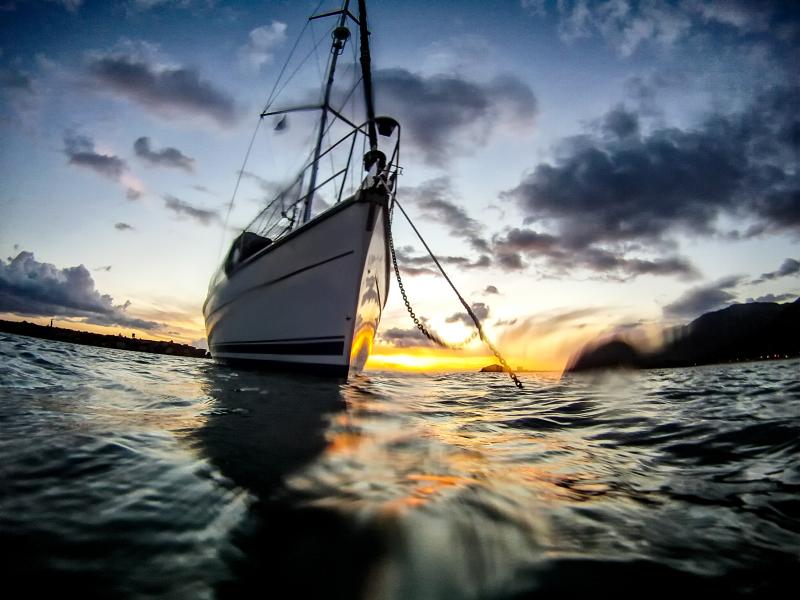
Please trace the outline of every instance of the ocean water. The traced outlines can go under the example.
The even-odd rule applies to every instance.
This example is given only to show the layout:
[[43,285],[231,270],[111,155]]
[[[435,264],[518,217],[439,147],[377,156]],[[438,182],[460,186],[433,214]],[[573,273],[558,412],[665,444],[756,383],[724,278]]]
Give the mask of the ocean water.
[[795,590],[800,551],[800,361],[781,361],[597,376],[522,375],[526,390],[519,393],[503,374],[418,375],[372,372],[348,382],[231,370],[206,361],[88,347],[0,334],[0,562],[5,590],[114,598],[250,598],[513,599],[570,595],[633,597],[695,592],[769,596],[789,585]]

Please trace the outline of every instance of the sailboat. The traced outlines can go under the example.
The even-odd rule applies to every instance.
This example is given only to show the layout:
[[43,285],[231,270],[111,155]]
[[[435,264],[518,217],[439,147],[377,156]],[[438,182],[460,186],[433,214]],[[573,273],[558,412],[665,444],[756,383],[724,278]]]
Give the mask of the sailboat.
[[[318,373],[344,378],[362,369],[370,353],[387,297],[390,269],[388,245],[390,238],[390,218],[399,166],[400,126],[393,118],[375,115],[365,0],[358,0],[357,15],[350,10],[350,0],[344,0],[341,9],[309,18],[336,18],[321,103],[262,111],[260,118],[273,116],[281,127],[288,112],[319,111],[315,148],[295,179],[279,193],[234,240],[212,280],[203,310],[210,351],[215,360],[234,364]],[[337,63],[351,37],[350,24],[358,28],[360,43],[360,83],[363,90],[364,119],[359,122],[344,115],[332,102]],[[345,165],[320,182],[319,167],[335,153],[346,155]],[[355,192],[345,197],[346,182],[363,165]],[[330,207],[314,215],[314,204],[325,188]],[[328,135],[334,121],[348,132],[332,142]],[[369,149],[354,159],[357,149]]]

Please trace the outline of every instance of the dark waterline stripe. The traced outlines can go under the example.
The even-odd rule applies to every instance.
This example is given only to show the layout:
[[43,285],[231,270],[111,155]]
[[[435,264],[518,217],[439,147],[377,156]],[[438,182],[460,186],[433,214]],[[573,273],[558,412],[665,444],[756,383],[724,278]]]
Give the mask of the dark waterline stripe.
[[231,367],[248,369],[255,371],[297,372],[301,373],[346,379],[349,373],[349,364],[338,365],[308,362],[295,362],[287,360],[235,358],[217,357],[217,362]]
[[344,335],[336,335],[334,336],[315,336],[307,337],[285,338],[281,338],[258,340],[240,340],[215,344],[216,347],[226,346],[230,344],[258,344],[263,343],[263,344],[279,342],[298,342],[307,341],[330,340],[344,340]]
[[263,354],[304,355],[330,355],[341,356],[344,351],[344,343],[343,339],[339,341],[295,343],[229,343],[212,346],[212,355],[217,352],[251,354]]

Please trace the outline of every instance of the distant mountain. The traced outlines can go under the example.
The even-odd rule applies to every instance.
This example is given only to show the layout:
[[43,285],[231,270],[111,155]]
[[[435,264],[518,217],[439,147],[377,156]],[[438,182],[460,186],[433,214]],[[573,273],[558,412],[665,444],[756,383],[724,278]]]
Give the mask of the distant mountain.
[[641,352],[624,340],[616,339],[584,347],[565,370],[571,372],[623,367],[644,368],[682,367],[709,364],[800,356],[800,298],[791,303],[758,303],[736,304],[721,310],[704,314],[686,326],[671,329],[666,333],[667,340],[663,347],[653,352]]

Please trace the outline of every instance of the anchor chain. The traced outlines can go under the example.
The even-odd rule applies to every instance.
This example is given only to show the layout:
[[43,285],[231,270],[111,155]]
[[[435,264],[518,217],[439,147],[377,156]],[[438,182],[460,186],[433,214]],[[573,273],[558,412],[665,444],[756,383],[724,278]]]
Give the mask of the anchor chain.
[[436,333],[429,330],[415,313],[408,298],[400,273],[395,250],[393,238],[390,226],[388,234],[391,257],[398,285],[403,301],[410,316],[415,325],[424,336],[440,347],[451,349],[460,349],[477,337],[477,332],[473,332],[469,337],[457,344],[448,343],[441,339]]
[[[479,320],[472,309],[466,302],[447,275],[441,265],[416,228],[407,214],[397,201],[395,196],[396,190],[392,194],[392,200],[389,215],[388,239],[393,266],[401,295],[408,312],[417,328],[429,339],[441,347],[455,349],[467,344],[479,335],[481,339],[492,352],[518,389],[523,389],[523,384],[494,345],[486,338]],[[410,225],[426,249],[441,273],[457,296],[475,325],[477,331],[457,346],[447,344],[433,332],[429,331],[416,315],[407,296],[400,274],[392,232],[392,225],[395,205],[399,208]]]

